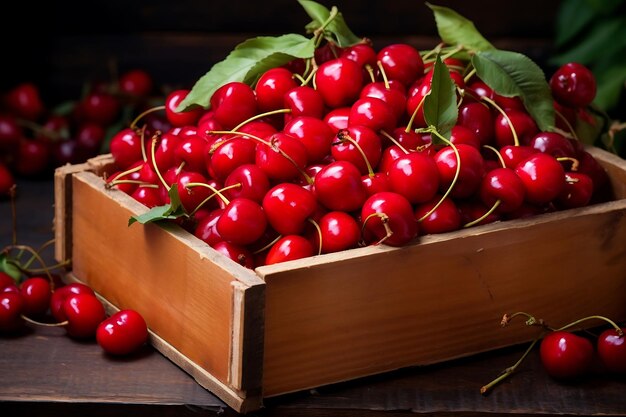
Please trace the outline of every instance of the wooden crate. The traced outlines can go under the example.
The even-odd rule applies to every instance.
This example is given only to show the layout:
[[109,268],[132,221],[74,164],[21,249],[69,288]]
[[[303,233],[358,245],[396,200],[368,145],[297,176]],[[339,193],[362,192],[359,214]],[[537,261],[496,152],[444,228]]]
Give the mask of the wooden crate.
[[523,309],[558,326],[587,315],[600,314],[619,320],[626,319],[626,161],[598,149],[589,149],[608,171],[616,199],[610,202],[513,221],[501,222],[450,233],[421,237],[416,244],[400,248],[373,246],[248,270],[223,257],[201,241],[175,225],[126,225],[130,215],[146,212],[146,208],[121,191],[105,189],[101,175],[112,168],[111,156],[98,157],[81,165],[63,167],[56,171],[56,258],[72,260],[72,277],[90,285],[115,308],[135,308],[145,316],[151,330],[153,345],[236,410],[244,412],[260,408],[264,398],[414,365],[430,364],[531,340],[538,330],[521,324],[500,328],[501,315]]

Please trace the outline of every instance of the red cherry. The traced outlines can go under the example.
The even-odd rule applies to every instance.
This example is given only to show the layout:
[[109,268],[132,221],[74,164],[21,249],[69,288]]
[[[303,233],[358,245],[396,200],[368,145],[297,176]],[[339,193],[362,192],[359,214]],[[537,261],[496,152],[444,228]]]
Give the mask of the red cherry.
[[588,372],[592,362],[594,353],[594,349],[592,343],[587,339],[566,331],[554,331],[546,335],[542,340],[540,346],[540,356],[543,367],[550,376],[557,379],[570,379],[578,377]]
[[498,201],[500,201],[497,211],[501,213],[506,213],[514,211],[520,208],[524,202],[525,192],[524,185],[513,169],[509,168],[496,168],[486,173],[481,182],[479,193],[482,201],[487,207],[491,207]]
[[361,181],[368,197],[379,192],[390,191],[390,187],[387,174],[384,172],[377,172],[372,175],[364,175],[361,177]]
[[488,107],[481,103],[475,102],[471,102],[460,106],[457,124],[466,127],[475,133],[479,138],[482,145],[490,143],[493,137],[494,131],[494,123],[492,115]]
[[110,150],[117,166],[122,169],[126,169],[136,162],[142,159],[141,138],[135,131],[129,128],[126,128],[115,134],[111,140],[110,146]]
[[522,146],[524,145],[516,146],[512,145],[508,145],[500,148],[500,153],[504,162],[506,167],[513,169],[522,161],[526,159],[532,155],[538,153],[538,150],[529,146]]
[[176,143],[173,152],[174,161],[172,165],[179,166],[183,163],[185,164],[185,170],[191,171],[204,174],[206,172],[205,157],[204,153],[207,142],[204,138],[196,135],[188,135],[181,138],[180,137],[175,141]]
[[372,67],[376,67],[376,61],[377,59],[376,52],[372,46],[366,43],[361,43],[346,48],[342,51],[340,56],[343,58],[346,58],[356,62],[362,67],[368,65]]
[[220,241],[212,245],[213,249],[242,266],[250,269],[254,268],[255,264],[255,259],[254,254],[247,249],[243,246],[231,242],[225,241]]
[[216,229],[223,239],[232,243],[244,246],[252,243],[259,239],[264,233],[267,226],[267,220],[260,204],[252,200],[245,198],[235,198],[225,207],[216,224]]
[[79,283],[72,283],[58,288],[52,293],[50,301],[50,311],[52,315],[58,322],[62,322],[67,319],[63,307],[66,298],[71,295],[87,293],[88,294],[95,295],[94,291],[86,285]]
[[119,90],[124,94],[135,97],[146,97],[151,93],[154,83],[149,73],[141,69],[134,69],[123,73],[120,77],[118,83]]
[[5,151],[10,152],[14,150],[19,144],[20,139],[23,135],[22,128],[18,124],[14,116],[6,114],[8,115],[0,115],[0,152]]
[[549,84],[553,95],[562,105],[573,107],[584,107],[590,104],[595,97],[597,88],[595,78],[592,72],[585,66],[579,63],[571,62],[563,65],[554,73],[550,79]]
[[147,324],[141,314],[134,310],[127,309],[119,311],[100,323],[96,331],[96,340],[100,347],[106,352],[113,355],[128,355],[138,350],[141,346],[145,344],[148,338],[148,333]]
[[49,280],[41,277],[31,277],[22,282],[20,289],[23,301],[23,313],[29,317],[34,317],[42,315],[48,311],[52,293]]
[[213,95],[210,100],[211,108],[214,112],[214,116],[217,122],[226,129],[232,129],[246,120],[256,115],[258,111],[258,107],[254,91],[251,87],[242,82],[230,82],[220,87]]
[[407,99],[404,85],[403,85],[397,81],[391,80],[386,84],[383,82],[373,82],[365,85],[362,89],[360,94],[360,98],[371,97],[379,99],[385,102],[393,112],[396,120],[399,120],[405,112]]
[[423,75],[424,71],[424,65],[419,51],[411,45],[403,44],[392,44],[383,48],[378,52],[377,57],[383,68],[388,79],[393,80],[397,80],[406,86],[410,85],[417,79]]
[[104,308],[101,302],[93,295],[85,293],[79,294],[72,294],[68,296],[63,304],[63,311],[68,322],[66,326],[66,331],[71,337],[80,338],[89,338],[95,336],[97,328],[106,317]]
[[363,175],[369,173],[365,157],[374,171],[379,163],[382,153],[382,141],[380,137],[376,132],[369,128],[364,126],[349,126],[348,128],[337,133],[337,138],[338,142],[331,147],[331,154],[334,159],[338,161],[347,161],[356,166]]
[[11,172],[6,165],[0,162],[0,198],[9,195],[11,189],[15,184],[15,180]]
[[279,67],[268,70],[261,75],[254,88],[260,112],[266,112],[283,108],[284,104],[284,95],[290,90],[298,86],[295,80],[293,73],[287,69]]
[[583,207],[589,204],[593,195],[593,181],[588,175],[578,172],[567,172],[565,175],[565,184],[562,190],[556,199],[555,203],[561,208],[572,208]]
[[50,166],[51,154],[49,145],[41,141],[22,138],[20,141],[13,167],[16,173],[22,176],[33,177],[45,173]]
[[323,117],[325,111],[323,98],[318,91],[308,86],[298,86],[288,91],[283,98],[284,108],[289,109],[290,113],[285,116],[285,120],[288,121],[295,117],[304,116],[308,116],[320,119]]
[[134,199],[149,208],[151,208],[162,205],[164,203],[158,189],[156,188],[145,186],[140,186],[135,189],[131,195]]
[[78,149],[89,157],[97,155],[100,151],[106,133],[103,127],[94,123],[85,123],[78,127],[75,135]]
[[[619,336],[615,328],[611,328],[602,332],[598,338],[597,343],[597,354],[606,371],[616,374],[626,374],[626,337],[623,335]],[[622,332],[626,333],[626,328],[621,328]]]
[[351,109],[350,107],[342,107],[330,111],[325,115],[323,120],[329,125],[335,134],[342,130],[347,129],[348,125],[349,116]]
[[300,116],[292,119],[285,125],[283,131],[288,134],[300,140],[304,145],[307,151],[307,159],[309,163],[317,163],[322,161],[330,154],[331,144],[335,135],[333,131],[329,125],[320,119],[308,116]]
[[310,241],[303,237],[298,235],[287,235],[278,240],[270,249],[266,257],[265,265],[269,265],[294,260],[309,257],[314,255],[313,247]]
[[21,315],[22,314],[23,302],[21,295],[19,293],[11,292],[0,292],[0,333],[7,332],[13,332],[17,330],[22,326],[23,322]]
[[555,199],[561,192],[565,185],[565,173],[563,167],[556,159],[549,155],[541,153],[537,153],[519,163],[515,169],[516,173],[520,178],[524,184],[526,192],[526,200],[531,203],[536,204],[540,204],[547,203]]
[[229,175],[224,182],[224,187],[229,187],[239,185],[235,188],[230,188],[222,192],[229,199],[241,197],[247,198],[260,203],[270,187],[270,182],[263,170],[256,165],[252,164],[244,164],[234,169]]
[[262,205],[269,224],[280,234],[284,235],[297,234],[301,233],[305,228],[307,221],[317,209],[317,202],[315,197],[312,192],[298,185],[290,183],[281,183],[270,189],[264,198]]
[[214,192],[211,188],[195,184],[206,184],[211,185],[205,176],[197,172],[185,171],[180,174],[177,179],[177,188],[181,204],[187,213],[191,213],[201,205]]
[[171,124],[173,126],[181,126],[194,125],[198,120],[204,111],[202,108],[196,108],[183,112],[178,112],[177,109],[181,102],[186,98],[189,93],[189,90],[181,89],[180,90],[176,90],[167,95],[165,102],[165,111],[167,119]]
[[418,235],[418,225],[417,221],[414,217],[413,208],[407,199],[398,193],[390,192],[380,192],[369,197],[365,202],[361,210],[361,220],[364,224],[363,228],[376,239],[383,240],[384,244],[392,246],[402,246],[408,243]]
[[556,158],[565,157],[572,158],[576,158],[576,152],[572,143],[572,142],[559,133],[551,132],[540,132],[531,139],[528,145],[542,153],[546,153]]
[[[461,226],[461,216],[456,204],[451,198],[447,197],[441,201],[442,196],[436,195],[429,201],[418,205],[414,210],[415,219],[419,220],[420,234],[432,234],[443,233],[458,230]],[[428,217],[423,217],[429,213]],[[439,205],[435,208],[438,203]]]
[[210,174],[214,177],[220,180],[226,179],[234,169],[241,165],[250,164],[254,164],[256,155],[256,141],[246,137],[226,137],[218,139],[214,144],[207,143],[205,151],[205,165]]
[[[342,211],[332,211],[322,216],[318,223],[321,233],[321,253],[328,253],[337,252],[353,248],[357,246],[360,238],[360,228],[358,223],[354,217]],[[315,233],[315,239],[316,245],[319,245],[319,236]]]
[[307,164],[307,150],[305,146],[301,141],[286,133],[278,132],[271,136],[268,140],[269,144],[261,143],[257,144],[255,156],[255,162],[257,166],[263,170],[269,179],[280,181],[288,181],[300,176]]
[[454,180],[457,168],[460,164],[458,176],[450,194],[454,198],[466,198],[474,194],[478,189],[485,173],[484,162],[481,154],[475,147],[463,144],[455,145],[459,155],[459,161],[457,161],[457,156],[452,147],[448,146],[438,151],[434,158],[440,177],[440,191],[446,192]]
[[481,143],[480,139],[475,132],[464,126],[460,125],[454,125],[451,130],[450,142],[456,145],[463,144],[472,146],[477,149],[481,149]]
[[0,292],[6,287],[10,285],[15,285],[15,281],[11,276],[6,273],[2,271],[0,271]]
[[9,110],[18,117],[30,120],[37,120],[42,114],[44,110],[44,105],[38,88],[34,83],[26,82],[18,85],[14,87],[7,93],[5,101]]
[[99,124],[103,126],[108,126],[116,119],[120,110],[120,104],[118,100],[110,94],[102,92],[92,92],[83,99],[81,104],[82,114],[85,120]]
[[325,104],[330,108],[336,108],[349,105],[358,97],[363,85],[363,76],[361,66],[354,61],[344,58],[336,58],[328,61],[320,65],[314,76],[316,88],[322,97]]
[[396,127],[398,119],[393,108],[383,100],[375,97],[364,97],[356,100],[352,105],[348,120],[349,126],[359,125],[368,127],[376,132],[382,130],[386,132],[391,132]]
[[530,141],[539,131],[535,122],[529,114],[523,111],[515,110],[505,111],[509,120],[499,113],[495,120],[495,135],[496,145],[499,147],[515,144],[513,133],[514,129],[518,139],[518,144],[527,145]]
[[210,212],[210,214],[202,218],[198,223],[194,231],[194,235],[205,242],[211,246],[223,240],[218,231],[216,227],[217,222],[223,211],[223,209],[219,208]]
[[411,152],[407,154],[402,154],[392,162],[387,171],[388,179],[390,190],[403,195],[412,204],[424,203],[432,199],[438,191],[440,183],[439,174],[436,162],[431,157],[419,152]]
[[[496,211],[486,216],[485,215],[490,211],[491,207],[484,204],[478,200],[457,200],[458,204],[457,206],[461,215],[461,223],[464,225],[471,223],[475,225],[484,225],[498,221],[502,217]],[[479,222],[478,219],[482,219]]]
[[367,194],[364,186],[361,180],[361,174],[357,168],[351,163],[347,161],[336,161],[327,165],[320,170],[315,177],[314,183],[315,187],[315,194],[321,204],[330,210],[341,211],[351,211],[359,209],[367,198]]

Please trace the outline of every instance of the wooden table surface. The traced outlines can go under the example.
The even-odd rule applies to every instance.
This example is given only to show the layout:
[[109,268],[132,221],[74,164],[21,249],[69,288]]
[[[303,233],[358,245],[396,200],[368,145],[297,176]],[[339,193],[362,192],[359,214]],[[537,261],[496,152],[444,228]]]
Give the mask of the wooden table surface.
[[[441,415],[445,416],[510,415],[597,415],[626,416],[626,378],[594,374],[580,381],[566,384],[553,381],[542,370],[537,349],[533,350],[514,375],[498,386],[489,396],[479,394],[480,387],[498,375],[501,370],[515,363],[527,346],[515,346],[433,366],[416,367],[266,400],[265,409],[249,415],[264,416],[378,416]],[[105,355],[95,342],[79,342],[66,337],[63,328],[27,327],[23,332],[12,336],[0,335],[0,416],[124,416],[191,416],[238,415],[219,399],[201,387],[183,371],[149,346],[130,358],[118,359]],[[52,237],[53,189],[51,180],[18,182],[18,243],[37,246]],[[11,242],[10,204],[4,199],[0,204],[0,245],[4,247]]]

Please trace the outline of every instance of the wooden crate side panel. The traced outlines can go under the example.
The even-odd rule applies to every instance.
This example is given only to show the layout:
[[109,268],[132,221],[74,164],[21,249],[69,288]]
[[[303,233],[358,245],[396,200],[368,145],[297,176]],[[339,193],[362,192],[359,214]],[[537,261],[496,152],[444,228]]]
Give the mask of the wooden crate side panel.
[[424,239],[422,244],[403,248],[364,248],[365,256],[335,257],[333,262],[313,261],[299,268],[259,268],[267,283],[266,300],[264,395],[271,396],[413,365],[433,363],[530,340],[537,334],[537,329],[525,326],[522,320],[503,329],[499,324],[503,314],[523,310],[543,318],[557,326],[587,315],[601,314],[618,319],[626,319],[626,204],[622,200],[593,208],[545,217],[536,223],[520,221],[506,225],[487,225],[474,233],[460,232],[452,235],[454,239],[438,236]]
[[71,259],[71,238],[72,232],[71,228],[72,204],[72,174],[84,171],[88,168],[88,164],[81,164],[77,165],[67,165],[59,167],[55,170],[54,179],[54,226],[55,248],[55,259],[60,262]]
[[[80,279],[85,281],[112,303],[120,308],[135,308],[144,315],[151,329],[197,365],[225,384],[233,382],[230,377],[233,333],[234,280],[249,286],[257,277],[228,269],[216,252],[196,250],[185,238],[175,238],[176,233],[189,235],[175,226],[168,227],[152,224],[127,226],[127,222],[133,211],[105,193],[101,181],[89,172],[75,175],[73,183],[73,272]],[[238,383],[245,379],[239,376]]]

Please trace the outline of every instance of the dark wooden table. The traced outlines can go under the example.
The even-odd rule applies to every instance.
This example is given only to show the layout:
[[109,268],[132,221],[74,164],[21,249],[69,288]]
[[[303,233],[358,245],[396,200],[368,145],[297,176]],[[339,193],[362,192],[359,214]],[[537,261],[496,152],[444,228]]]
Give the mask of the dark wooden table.
[[[595,374],[575,383],[558,383],[547,377],[541,367],[537,350],[532,351],[514,376],[502,383],[488,396],[481,395],[478,389],[520,358],[527,346],[516,346],[433,366],[411,368],[367,378],[267,400],[264,409],[250,415],[263,416],[378,416],[439,415],[443,416],[512,415],[597,415],[626,416],[626,378]],[[0,337],[0,416],[124,416],[205,416],[237,414],[216,397],[196,384],[194,380],[158,352],[148,346],[131,358],[117,359],[105,355],[95,342],[79,342],[66,337],[62,328],[27,327],[21,334]],[[52,237],[53,201],[53,188],[50,180],[34,181],[19,181],[18,214],[18,242],[37,246]],[[10,204],[3,200],[0,204],[0,243],[3,247],[11,242]]]

